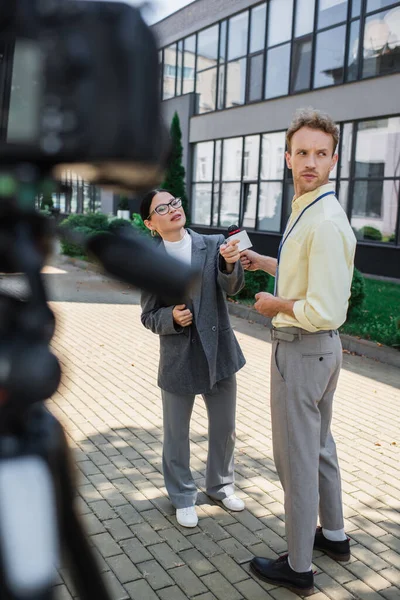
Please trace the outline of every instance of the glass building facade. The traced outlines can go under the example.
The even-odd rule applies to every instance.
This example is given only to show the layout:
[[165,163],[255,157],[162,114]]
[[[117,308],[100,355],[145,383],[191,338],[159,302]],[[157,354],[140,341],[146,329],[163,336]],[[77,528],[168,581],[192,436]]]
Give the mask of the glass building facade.
[[[285,166],[285,131],[207,141],[195,144],[193,153],[192,220],[194,224],[224,228],[239,221],[246,229],[274,233],[282,232],[288,219],[293,193],[293,184],[290,171]],[[338,198],[348,215],[351,224],[359,240],[373,240],[391,244],[400,243],[398,233],[400,189],[400,116],[342,124],[338,163],[331,175],[331,180],[335,182]]]
[[53,203],[54,207],[60,210],[62,214],[97,212],[101,210],[101,195],[100,188],[88,183],[76,174],[70,171],[66,171],[63,175],[61,183],[63,189],[53,194]]
[[386,0],[269,0],[262,2],[249,1],[246,9],[234,10],[239,1],[221,0],[216,7],[211,0],[199,0],[155,25],[161,42],[159,54],[162,78],[161,95],[169,118],[176,109],[185,128],[187,184],[193,226],[203,232],[224,231],[231,224],[241,224],[251,233],[256,249],[264,253],[275,253],[289,216],[294,191],[291,173],[285,162],[285,132],[296,108],[311,106],[328,111],[340,126],[339,160],[330,178],[335,185],[338,199],[345,211],[359,241],[355,264],[364,272],[400,277],[400,1]]
[[160,51],[163,77],[162,100],[190,92],[197,92],[197,114],[209,112],[383,75],[400,72],[400,3],[392,0],[268,0],[171,44]]

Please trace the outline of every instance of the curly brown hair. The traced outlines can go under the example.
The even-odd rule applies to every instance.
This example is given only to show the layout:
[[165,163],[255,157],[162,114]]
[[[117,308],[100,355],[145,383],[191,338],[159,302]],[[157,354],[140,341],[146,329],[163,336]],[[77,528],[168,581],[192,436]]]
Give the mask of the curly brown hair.
[[303,127],[308,127],[312,129],[320,130],[332,136],[334,143],[333,154],[334,154],[339,143],[340,133],[339,127],[329,115],[311,107],[303,108],[297,110],[289,127],[286,133],[286,140],[288,151],[291,154],[291,141],[294,134]]

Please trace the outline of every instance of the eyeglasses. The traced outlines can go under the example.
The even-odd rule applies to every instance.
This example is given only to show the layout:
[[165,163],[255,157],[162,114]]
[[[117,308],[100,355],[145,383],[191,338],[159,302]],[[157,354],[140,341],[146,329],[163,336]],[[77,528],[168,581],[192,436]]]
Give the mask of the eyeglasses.
[[170,207],[174,209],[179,209],[182,205],[182,199],[180,198],[174,198],[168,203],[158,205],[150,214],[149,213],[148,220],[155,212],[161,216],[163,216],[169,213]]

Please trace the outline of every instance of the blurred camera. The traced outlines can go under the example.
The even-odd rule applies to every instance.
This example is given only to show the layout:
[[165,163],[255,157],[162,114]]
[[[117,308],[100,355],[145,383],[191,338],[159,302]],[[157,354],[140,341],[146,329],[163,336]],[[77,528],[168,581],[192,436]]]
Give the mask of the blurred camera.
[[158,50],[153,34],[144,22],[138,10],[118,2],[59,0],[1,0],[0,5],[0,151],[3,168],[22,161],[36,165],[57,178],[67,169],[71,169],[88,182],[124,191],[148,189],[159,182],[168,156],[168,134],[163,126],[160,112]]

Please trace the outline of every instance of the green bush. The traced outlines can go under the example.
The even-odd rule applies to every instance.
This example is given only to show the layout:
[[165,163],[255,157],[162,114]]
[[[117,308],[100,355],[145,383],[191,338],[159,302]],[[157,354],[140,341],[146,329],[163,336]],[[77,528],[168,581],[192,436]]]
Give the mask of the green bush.
[[394,233],[390,235],[388,241],[392,243],[394,243],[396,240],[396,236]]
[[365,226],[360,229],[360,239],[378,241],[382,241],[382,233],[377,229],[373,227],[369,226]]
[[263,271],[245,271],[245,285],[243,289],[235,297],[236,299],[241,300],[254,300],[254,296],[259,292],[264,291],[268,291],[268,286],[270,278],[268,274]]
[[115,233],[120,227],[129,226],[133,226],[132,222],[125,219],[119,218],[114,218],[116,219],[112,219],[109,223],[109,230],[111,233]]
[[109,223],[107,215],[100,213],[89,213],[87,214],[73,214],[68,217],[63,221],[62,226],[74,228],[81,227],[86,227],[94,231],[109,231]]
[[[75,244],[67,240],[61,239],[61,249],[63,254],[68,256],[75,257],[84,257],[84,249],[82,245]],[[74,231],[87,235],[87,236],[92,235],[97,232],[92,229],[86,226],[77,226],[79,227],[74,227]]]
[[[87,214],[73,214],[68,217],[62,222],[61,227],[67,227],[72,229],[75,231],[89,235],[104,232],[109,232],[110,226],[107,215],[100,213],[91,213]],[[84,247],[72,243],[67,240],[63,240],[61,243],[61,249],[62,253],[68,256],[84,256]]]
[[351,287],[351,294],[349,302],[348,315],[353,315],[361,310],[366,296],[365,281],[364,277],[358,269],[354,268],[354,270]]
[[140,232],[148,236],[151,236],[150,231],[145,225],[140,214],[136,213],[133,213],[132,217],[132,221],[131,221],[134,227]]

